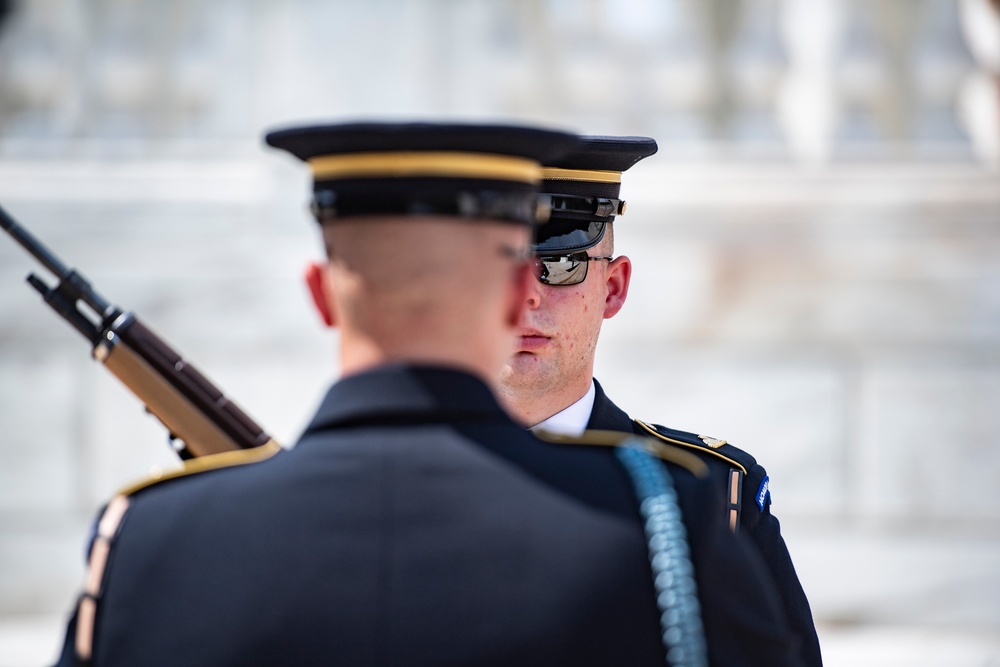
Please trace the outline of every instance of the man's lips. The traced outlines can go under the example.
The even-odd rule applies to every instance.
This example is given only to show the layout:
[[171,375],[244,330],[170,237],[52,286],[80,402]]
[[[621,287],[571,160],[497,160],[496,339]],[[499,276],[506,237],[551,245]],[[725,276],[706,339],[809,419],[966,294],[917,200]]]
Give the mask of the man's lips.
[[549,337],[536,332],[529,332],[519,336],[517,345],[518,351],[534,351],[542,348],[547,345],[550,339]]

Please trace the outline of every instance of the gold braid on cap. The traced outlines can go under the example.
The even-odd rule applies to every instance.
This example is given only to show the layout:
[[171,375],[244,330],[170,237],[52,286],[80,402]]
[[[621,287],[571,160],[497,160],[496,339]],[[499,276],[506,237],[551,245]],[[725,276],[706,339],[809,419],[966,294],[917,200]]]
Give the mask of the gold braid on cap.
[[542,170],[542,180],[566,180],[601,183],[613,183],[617,184],[621,183],[621,172],[615,171],[588,170],[568,169],[550,167],[544,167]]
[[444,177],[501,180],[537,184],[541,175],[541,167],[537,162],[528,158],[492,154],[434,151],[398,151],[394,152],[374,152],[319,156],[308,160],[315,180],[365,178]]

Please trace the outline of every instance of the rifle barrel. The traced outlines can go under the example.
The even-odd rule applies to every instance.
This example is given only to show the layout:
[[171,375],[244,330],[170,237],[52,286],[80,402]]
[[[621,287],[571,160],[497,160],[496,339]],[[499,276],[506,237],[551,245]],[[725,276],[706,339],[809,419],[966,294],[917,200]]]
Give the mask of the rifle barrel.
[[69,273],[69,269],[64,265],[33,236],[22,227],[0,206],[0,226],[5,230],[23,247],[35,257],[48,269],[57,276],[62,277]]
[[[19,224],[0,206],[0,226],[6,231],[24,248],[36,258],[59,279],[60,283],[54,291],[68,296],[75,300],[80,298],[101,316],[107,315],[112,304],[94,291],[86,279],[74,270],[66,266],[43,244]],[[29,276],[29,283],[45,295],[47,293],[41,288],[45,284],[36,278],[33,282]]]

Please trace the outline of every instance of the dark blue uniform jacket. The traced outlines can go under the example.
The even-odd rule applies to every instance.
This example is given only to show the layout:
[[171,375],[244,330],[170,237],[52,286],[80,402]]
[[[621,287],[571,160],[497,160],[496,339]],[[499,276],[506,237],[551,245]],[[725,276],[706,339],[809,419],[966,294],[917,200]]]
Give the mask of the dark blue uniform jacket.
[[[259,462],[201,472],[153,484],[133,492],[105,569],[93,637],[93,665],[273,666],[278,665],[399,666],[664,665],[664,655],[646,545],[630,482],[611,450],[601,447],[542,443],[508,419],[484,384],[468,374],[440,368],[386,366],[335,383],[297,446]],[[722,521],[719,502],[710,485],[680,468],[669,466],[687,519],[712,665],[794,665],[794,645],[766,570],[742,550]],[[61,664],[74,664],[75,619],[71,622]]]
[[711,450],[699,436],[654,425],[644,427],[632,419],[609,399],[599,383],[595,380],[596,393],[594,405],[587,428],[630,432],[646,436],[651,435],[649,428],[675,442],[680,441],[689,444],[684,450],[697,453],[710,468],[712,477],[720,489],[728,489],[730,473],[735,463],[745,469],[741,491],[738,532],[749,539],[760,552],[779,590],[786,616],[799,641],[802,664],[812,667],[820,667],[822,663],[819,642],[808,601],[797,575],[789,553],[781,534],[779,520],[771,514],[766,471],[751,455],[727,444]]

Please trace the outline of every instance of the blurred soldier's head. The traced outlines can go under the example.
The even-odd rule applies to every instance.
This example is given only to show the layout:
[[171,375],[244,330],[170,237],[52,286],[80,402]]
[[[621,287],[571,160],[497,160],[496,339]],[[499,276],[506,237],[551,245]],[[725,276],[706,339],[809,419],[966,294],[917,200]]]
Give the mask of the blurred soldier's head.
[[404,361],[458,366],[493,383],[511,350],[532,280],[528,259],[533,227],[539,214],[537,193],[542,163],[557,158],[578,143],[576,136],[527,127],[382,123],[297,128],[270,133],[266,141],[308,162],[314,178],[313,212],[321,225],[328,260],[309,264],[305,278],[323,322],[340,330],[341,370],[345,376],[380,364]]

